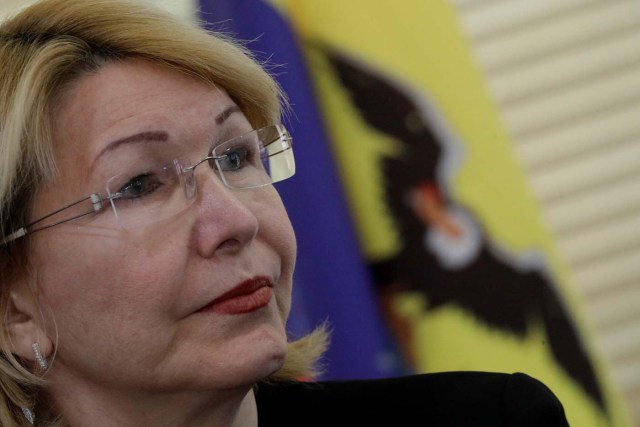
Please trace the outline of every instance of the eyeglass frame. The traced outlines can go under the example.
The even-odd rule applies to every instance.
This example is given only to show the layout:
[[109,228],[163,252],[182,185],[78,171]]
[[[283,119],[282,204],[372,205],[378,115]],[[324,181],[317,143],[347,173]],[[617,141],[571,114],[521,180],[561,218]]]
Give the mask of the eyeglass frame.
[[[118,192],[104,196],[96,192],[64,206],[37,219],[9,234],[5,237],[0,237],[0,247],[5,246],[25,236],[69,222],[100,211],[106,208],[106,204],[110,204],[116,216],[118,215],[116,208],[112,201],[124,197],[122,193]],[[252,130],[224,141],[213,143],[209,148],[207,152],[211,154],[219,146],[244,137],[253,132],[258,132],[264,129],[275,128],[278,132],[278,138],[274,139],[265,145],[260,141],[260,146],[265,147],[279,140],[286,142],[289,145],[284,149],[269,155],[269,157],[279,154],[292,149],[293,141],[288,131],[283,124],[275,124]],[[93,210],[31,230],[29,228],[40,222],[45,220],[77,205],[88,200],[91,201]],[[203,163],[212,161],[217,162],[225,159],[230,156],[227,154],[219,156],[207,155],[190,166],[182,168],[177,172],[181,175],[191,172],[195,173],[196,167]],[[215,168],[220,176],[222,183],[229,188],[244,189],[257,188],[279,182],[289,178],[294,175],[295,171],[290,175],[274,181],[270,175],[270,182],[254,186],[246,187],[234,187],[228,184],[227,180],[223,178],[224,175],[220,168]],[[117,176],[117,175],[107,180],[107,183]],[[183,185],[186,185],[187,179]]]

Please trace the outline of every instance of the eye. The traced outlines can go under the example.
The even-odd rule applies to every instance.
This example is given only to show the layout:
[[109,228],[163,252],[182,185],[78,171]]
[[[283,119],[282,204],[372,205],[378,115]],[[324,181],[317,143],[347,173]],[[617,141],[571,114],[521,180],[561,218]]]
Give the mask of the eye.
[[157,178],[155,174],[143,174],[135,177],[129,181],[120,189],[119,193],[123,199],[131,199],[143,197],[149,195],[159,188],[163,183]]
[[223,156],[217,160],[217,164],[219,168],[223,171],[235,171],[239,170],[244,167],[247,162],[251,157],[251,153],[250,149],[246,146],[240,146],[228,149]]

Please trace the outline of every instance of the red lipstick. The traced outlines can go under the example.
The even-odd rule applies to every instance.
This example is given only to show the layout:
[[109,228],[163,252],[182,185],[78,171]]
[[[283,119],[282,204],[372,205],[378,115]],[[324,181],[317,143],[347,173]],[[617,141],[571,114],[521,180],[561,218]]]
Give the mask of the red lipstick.
[[248,313],[259,309],[267,305],[270,301],[272,297],[272,286],[270,280],[264,277],[257,277],[242,282],[232,289],[214,300],[214,301],[205,307],[204,310],[210,310],[217,313],[230,315]]

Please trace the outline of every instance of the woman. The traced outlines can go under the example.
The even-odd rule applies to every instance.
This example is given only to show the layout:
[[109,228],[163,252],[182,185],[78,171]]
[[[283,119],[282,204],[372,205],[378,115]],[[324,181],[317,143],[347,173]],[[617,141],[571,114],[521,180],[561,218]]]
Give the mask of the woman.
[[282,94],[272,79],[240,46],[218,34],[210,34],[140,5],[110,0],[43,0],[0,26],[0,151],[1,297],[3,314],[0,419],[1,425],[140,426],[246,426],[299,425],[298,413],[306,413],[303,425],[322,425],[326,423],[416,420],[416,409],[432,407],[433,416],[456,420],[463,402],[481,422],[501,418],[555,420],[547,425],[564,425],[561,405],[543,385],[523,375],[447,374],[390,380],[335,383],[301,383],[296,378],[314,376],[316,362],[326,347],[327,331],[322,327],[298,341],[289,343],[285,332],[296,252],[293,230],[272,183],[294,175],[291,139],[280,123]]

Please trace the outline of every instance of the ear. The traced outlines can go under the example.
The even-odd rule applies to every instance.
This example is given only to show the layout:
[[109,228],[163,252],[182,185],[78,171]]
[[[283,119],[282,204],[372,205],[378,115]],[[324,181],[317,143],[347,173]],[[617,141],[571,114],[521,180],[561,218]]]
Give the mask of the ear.
[[25,283],[12,286],[9,298],[9,302],[5,319],[5,330],[8,336],[11,352],[23,359],[31,361],[35,363],[36,358],[32,347],[34,343],[38,343],[40,352],[45,359],[52,354],[53,348],[53,342],[49,338],[44,329],[43,321],[36,297],[31,290]]

